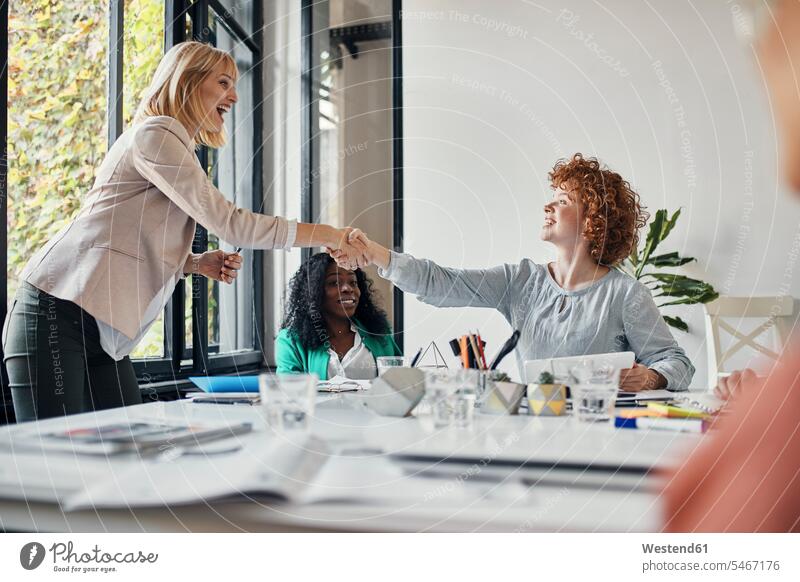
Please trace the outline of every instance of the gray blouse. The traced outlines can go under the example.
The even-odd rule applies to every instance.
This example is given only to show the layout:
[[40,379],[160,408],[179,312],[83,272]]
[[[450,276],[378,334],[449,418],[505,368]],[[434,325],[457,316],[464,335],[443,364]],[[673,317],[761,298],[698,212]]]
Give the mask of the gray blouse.
[[386,270],[379,270],[379,274],[404,291],[417,295],[420,301],[439,307],[485,307],[498,309],[513,328],[522,332],[515,352],[520,372],[524,378],[524,360],[625,351],[633,351],[639,363],[659,372],[666,380],[668,390],[679,391],[687,389],[695,370],[683,349],[678,346],[646,286],[633,278],[614,269],[587,287],[573,291],[564,290],[555,282],[546,266],[524,258],[518,265],[506,264],[488,269],[458,269],[442,267],[429,260],[416,258],[407,254],[391,252],[390,264]]

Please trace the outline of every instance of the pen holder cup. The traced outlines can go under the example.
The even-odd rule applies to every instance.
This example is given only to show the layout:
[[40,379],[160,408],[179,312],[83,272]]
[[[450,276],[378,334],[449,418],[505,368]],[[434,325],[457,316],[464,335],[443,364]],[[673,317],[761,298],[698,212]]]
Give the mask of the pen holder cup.
[[530,414],[537,416],[563,416],[566,412],[567,385],[562,384],[528,384],[527,389],[527,396]]
[[526,392],[526,385],[504,381],[490,381],[486,387],[486,391],[483,396],[481,408],[482,412],[490,414],[505,415],[514,415],[518,413],[522,400],[525,396]]
[[481,406],[486,397],[489,395],[494,387],[496,381],[508,381],[509,377],[504,373],[497,370],[487,370],[485,371],[480,371],[477,378],[476,397],[476,406]]

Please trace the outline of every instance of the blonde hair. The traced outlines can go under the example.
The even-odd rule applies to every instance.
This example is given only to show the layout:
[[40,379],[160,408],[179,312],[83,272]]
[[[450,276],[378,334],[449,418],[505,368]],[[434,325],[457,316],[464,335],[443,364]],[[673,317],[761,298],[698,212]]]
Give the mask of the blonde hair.
[[235,62],[230,54],[204,43],[190,41],[176,44],[164,55],[157,68],[150,84],[144,93],[134,117],[134,125],[151,116],[169,116],[178,120],[187,128],[201,127],[196,136],[192,136],[196,143],[218,148],[225,144],[226,136],[224,131],[216,132],[207,131],[202,124],[206,113],[203,109],[197,88],[221,62],[225,63],[227,72],[235,82],[238,77],[238,72]]

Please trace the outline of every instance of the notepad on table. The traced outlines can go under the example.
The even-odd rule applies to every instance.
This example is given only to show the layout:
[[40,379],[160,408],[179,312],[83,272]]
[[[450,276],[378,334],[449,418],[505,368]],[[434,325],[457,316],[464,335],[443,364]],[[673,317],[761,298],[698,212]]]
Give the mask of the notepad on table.
[[710,414],[702,410],[690,408],[684,408],[656,402],[649,402],[647,405],[648,409],[651,410],[661,417],[672,418],[696,418],[701,419],[710,417]]

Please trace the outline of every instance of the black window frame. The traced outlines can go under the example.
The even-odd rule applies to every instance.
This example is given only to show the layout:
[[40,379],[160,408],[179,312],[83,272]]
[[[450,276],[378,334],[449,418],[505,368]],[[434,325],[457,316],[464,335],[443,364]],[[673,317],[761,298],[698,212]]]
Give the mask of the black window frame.
[[[0,140],[2,147],[0,154],[0,210],[3,216],[7,218],[8,168],[8,146],[7,142],[8,128],[8,113],[6,105],[0,114]],[[5,364],[2,363],[3,349],[0,344],[0,424],[6,424],[14,421],[14,416]],[[7,248],[8,238],[7,219],[3,219],[0,228],[0,243],[3,249],[0,265],[4,276],[4,284],[0,290],[0,314],[4,322],[7,313],[8,293],[6,275],[8,267]],[[4,98],[4,102],[8,104],[8,23],[0,33],[0,55],[4,55],[6,59],[1,65],[0,76],[0,93]],[[9,23],[9,1],[0,1],[0,21]]]
[[[314,102],[316,98],[313,80],[313,40],[314,26],[313,19],[315,0],[300,0],[301,16],[301,161],[300,165],[301,175],[301,219],[305,222],[315,222],[318,216],[315,201],[315,191],[320,174],[313,156],[313,140],[316,123]],[[392,153],[393,217],[392,228],[393,250],[403,253],[403,188],[403,75],[402,52],[402,0],[391,0],[392,52]],[[393,288],[393,323],[394,339],[402,353],[404,347],[404,294],[398,287]],[[312,249],[303,249],[302,259],[306,260],[311,255]]]
[[[184,335],[185,281],[179,282],[165,311],[165,357],[134,360],[134,366],[141,385],[172,380],[183,380],[193,375],[222,374],[262,369],[264,360],[261,342],[264,326],[263,303],[263,250],[253,252],[254,283],[253,306],[256,332],[253,350],[233,353],[214,354],[209,352],[208,333],[208,279],[199,275],[191,275],[192,295],[192,340],[191,353],[187,348]],[[263,30],[263,9],[259,0],[252,0],[253,33],[248,33],[219,0],[170,0],[165,7],[165,51],[180,42],[190,39],[213,44],[214,39],[210,37],[209,14],[213,9],[218,24],[250,50],[253,54],[254,101],[255,106],[253,114],[254,130],[253,197],[252,208],[262,208],[262,118],[263,84],[262,80]],[[198,224],[192,250],[196,254],[208,249],[208,232]],[[208,148],[202,146],[198,151],[198,156],[203,167],[208,167]]]
[[[263,251],[254,250],[252,262],[254,287],[252,299],[255,331],[253,350],[221,354],[209,353],[208,338],[208,279],[198,275],[191,275],[192,295],[192,341],[191,352],[185,344],[185,280],[180,281],[166,307],[164,317],[164,357],[132,360],[141,387],[152,399],[157,392],[151,385],[181,381],[193,375],[220,374],[258,370],[264,368],[263,334],[265,329],[263,304],[264,292]],[[253,53],[253,150],[255,157],[252,165],[253,179],[253,209],[263,208],[262,110],[263,96],[263,8],[261,0],[247,0],[251,5],[252,31],[248,32],[220,0],[164,0],[164,51],[185,40],[214,41],[209,36],[209,16],[212,10],[218,26],[223,26],[230,35]],[[123,131],[123,70],[124,0],[109,0],[108,74],[107,111],[109,149]],[[7,215],[8,173],[7,145],[8,131],[8,112],[6,107],[0,116],[0,139],[4,145],[0,157],[0,210]],[[2,389],[0,393],[0,424],[14,422],[13,411],[5,366],[2,364]],[[198,225],[192,249],[196,254],[208,249],[207,231]],[[0,232],[4,281],[7,270],[7,221],[3,220]],[[0,92],[8,102],[8,63],[3,61],[0,76]],[[0,319],[5,320],[9,292],[5,283],[0,291]],[[3,27],[0,43],[0,54],[8,55],[8,24]],[[0,12],[3,22],[8,23],[9,3],[0,1]],[[197,152],[203,167],[207,167],[208,148],[202,147]]]

